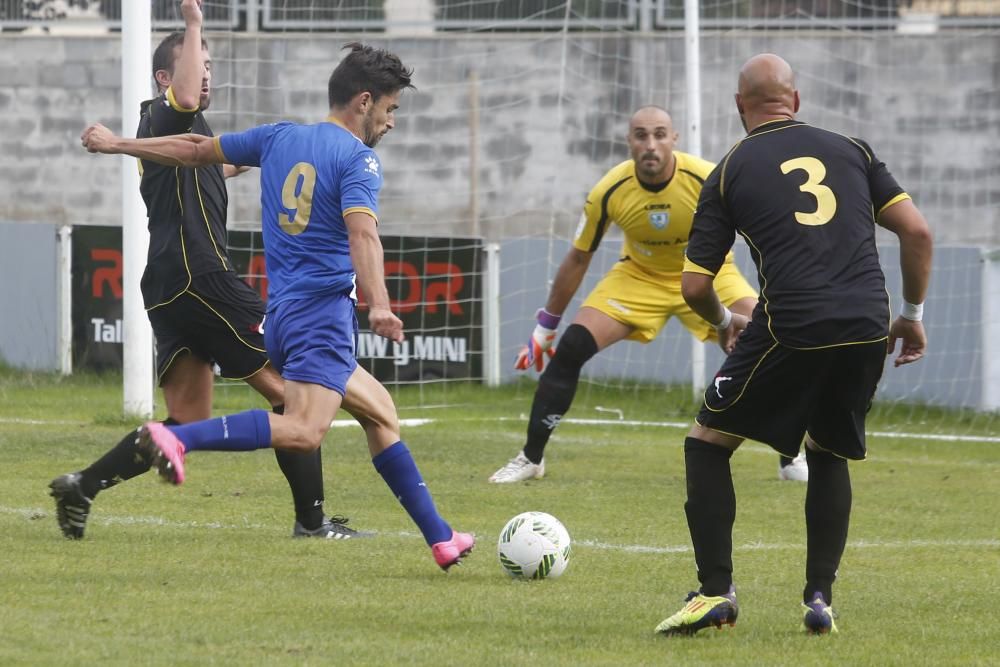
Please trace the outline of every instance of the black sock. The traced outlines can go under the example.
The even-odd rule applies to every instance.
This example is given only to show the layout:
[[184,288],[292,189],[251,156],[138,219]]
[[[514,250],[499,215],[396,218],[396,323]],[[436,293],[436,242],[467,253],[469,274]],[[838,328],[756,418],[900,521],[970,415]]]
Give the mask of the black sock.
[[807,538],[806,584],[803,594],[804,602],[810,602],[814,593],[818,591],[823,593],[828,604],[832,604],[832,587],[846,543],[852,502],[852,492],[847,461],[826,452],[815,451],[807,447],[806,452],[809,474],[805,506]]
[[556,349],[556,353],[539,379],[532,405],[524,451],[525,456],[535,464],[540,463],[544,455],[544,451],[553,431],[572,404],[577,388],[582,367],[597,351],[597,344],[589,330],[581,325],[573,324],[566,330]]
[[783,455],[779,455],[779,462],[781,469],[789,465],[793,462],[794,458]]
[[[306,530],[313,530],[321,526],[324,516],[323,508],[324,496],[324,489],[322,471],[321,450],[318,448],[311,452],[295,452],[277,449],[274,450],[278,464],[288,483],[292,493],[296,519]],[[275,414],[284,414],[284,404],[271,408]]]
[[685,504],[685,511],[692,540],[702,594],[709,596],[717,596],[727,594],[732,584],[732,529],[736,512],[736,501],[731,475],[729,459],[732,455],[732,450],[688,436],[684,445],[687,488],[687,500]]
[[[81,471],[81,489],[84,495],[92,499],[101,491],[144,473],[151,468],[150,462],[137,452],[135,447],[139,429],[137,428],[125,435],[120,442],[87,468]],[[167,425],[176,425],[180,422],[168,417],[163,423]]]

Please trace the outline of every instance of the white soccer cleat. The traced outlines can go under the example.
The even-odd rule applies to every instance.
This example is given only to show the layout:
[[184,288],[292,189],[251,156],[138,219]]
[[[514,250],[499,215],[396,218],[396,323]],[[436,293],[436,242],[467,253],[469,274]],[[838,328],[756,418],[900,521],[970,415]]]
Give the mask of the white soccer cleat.
[[532,463],[521,450],[517,456],[509,461],[489,478],[489,482],[501,484],[506,483],[513,483],[535,479],[539,479],[543,477],[545,473],[544,459],[538,464]]
[[803,451],[793,459],[789,465],[781,467],[779,463],[779,479],[783,481],[793,481],[808,482],[808,476],[809,472],[805,452]]

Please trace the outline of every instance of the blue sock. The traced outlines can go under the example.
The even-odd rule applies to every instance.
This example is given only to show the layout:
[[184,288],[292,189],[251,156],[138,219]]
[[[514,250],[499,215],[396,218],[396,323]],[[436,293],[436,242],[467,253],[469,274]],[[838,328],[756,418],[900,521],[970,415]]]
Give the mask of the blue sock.
[[168,426],[172,433],[180,439],[188,452],[198,450],[231,451],[246,451],[271,447],[271,432],[267,411],[256,409],[236,414],[175,426]]
[[398,441],[372,459],[373,465],[417,525],[422,533],[427,544],[431,545],[451,539],[452,529],[437,512],[431,495],[419,472],[405,443]]

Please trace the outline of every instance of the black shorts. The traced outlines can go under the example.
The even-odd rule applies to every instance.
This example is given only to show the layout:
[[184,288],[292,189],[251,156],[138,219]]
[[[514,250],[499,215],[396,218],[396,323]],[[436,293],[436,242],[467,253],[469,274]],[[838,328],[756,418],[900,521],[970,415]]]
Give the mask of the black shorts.
[[233,272],[216,272],[194,277],[188,287],[174,299],[147,312],[156,340],[157,374],[160,384],[172,362],[182,354],[192,354],[209,363],[217,364],[223,377],[231,379],[245,379],[255,374],[268,363],[260,326],[266,309],[260,296]]
[[725,361],[705,392],[705,401],[697,417],[697,423],[714,430],[765,443],[787,456],[795,456],[806,433],[823,449],[846,459],[861,460],[866,456],[865,420],[882,373],[887,351],[885,340],[810,350],[793,349],[777,344],[765,327],[752,324],[741,337],[734,351]]

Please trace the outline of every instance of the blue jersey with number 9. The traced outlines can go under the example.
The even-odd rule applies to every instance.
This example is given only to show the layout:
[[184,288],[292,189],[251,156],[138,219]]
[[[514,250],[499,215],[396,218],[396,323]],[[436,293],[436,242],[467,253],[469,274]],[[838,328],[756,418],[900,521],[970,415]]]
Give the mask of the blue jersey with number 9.
[[256,127],[240,133],[226,134],[216,139],[218,152],[228,164],[260,167],[262,222],[266,266],[269,281],[268,310],[285,300],[349,291],[353,294],[354,278],[344,217],[351,212],[365,212],[377,221],[377,196],[382,184],[380,163],[374,151],[331,117],[328,122],[306,125],[284,122]]

